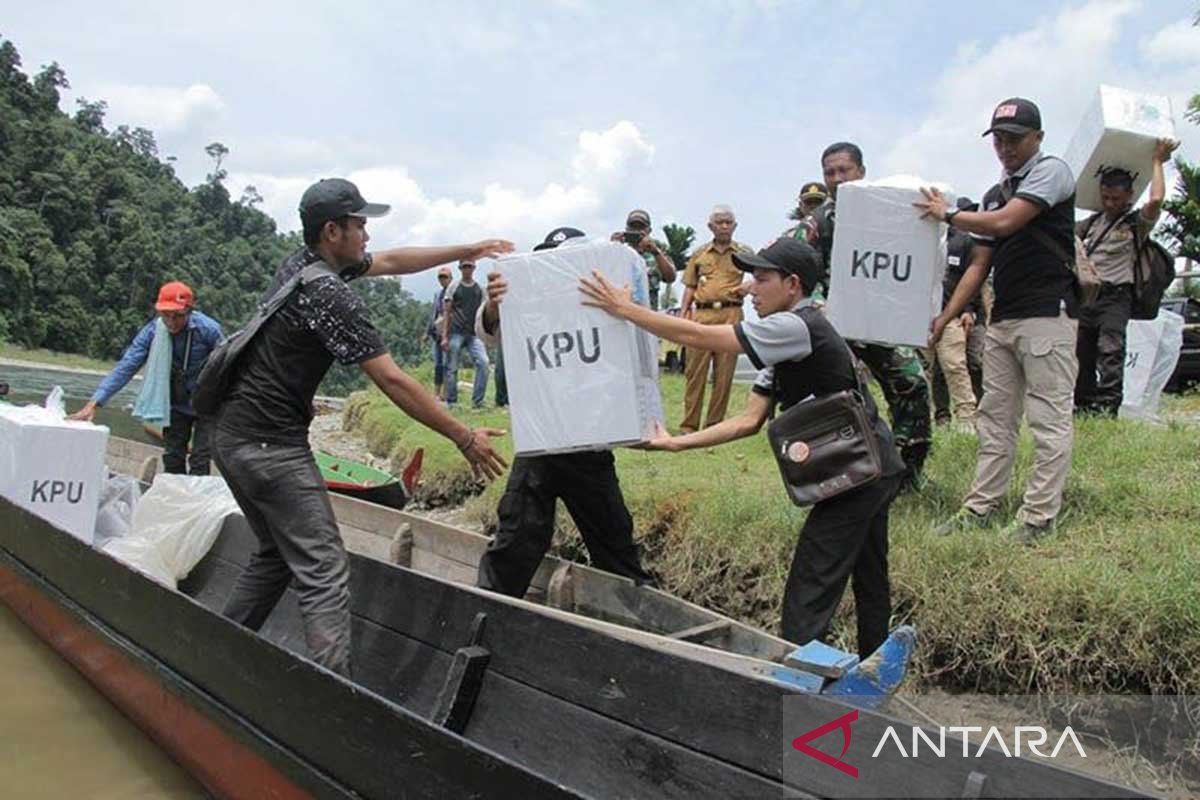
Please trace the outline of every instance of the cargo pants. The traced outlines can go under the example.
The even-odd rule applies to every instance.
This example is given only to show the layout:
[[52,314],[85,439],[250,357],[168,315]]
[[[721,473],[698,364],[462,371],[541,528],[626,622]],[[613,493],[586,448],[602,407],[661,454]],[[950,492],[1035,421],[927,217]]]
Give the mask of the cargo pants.
[[849,342],[855,354],[868,368],[880,385],[889,408],[889,414],[896,443],[911,477],[919,477],[928,453],[931,435],[930,389],[920,359],[912,348],[861,342]]
[[243,439],[218,428],[214,435],[214,458],[258,541],[258,548],[241,574],[223,610],[223,615],[253,630],[259,630],[294,578],[309,654],[314,662],[349,677],[351,666],[351,627],[349,597],[349,560],[320,471],[308,446],[276,444]]
[[1131,284],[1104,284],[1095,302],[1080,308],[1076,353],[1079,364],[1074,396],[1076,410],[1116,416],[1123,400],[1123,383],[1126,354],[1126,333],[1132,310],[1133,297]]
[[498,528],[479,564],[477,586],[514,597],[523,597],[552,542],[554,532],[556,501],[561,498],[584,539],[593,567],[630,578],[639,583],[652,583],[653,579],[641,566],[638,546],[633,542],[633,523],[620,489],[613,455],[609,450],[537,456],[518,456],[514,460],[506,487],[498,508]]

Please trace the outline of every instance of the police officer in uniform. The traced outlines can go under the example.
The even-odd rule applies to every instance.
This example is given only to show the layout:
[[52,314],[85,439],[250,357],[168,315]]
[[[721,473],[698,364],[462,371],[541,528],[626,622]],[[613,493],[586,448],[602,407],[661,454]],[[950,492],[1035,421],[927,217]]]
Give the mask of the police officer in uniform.
[[[880,385],[888,405],[897,444],[907,468],[906,486],[917,487],[931,442],[930,390],[920,359],[912,348],[865,342],[850,342],[857,357],[864,362]],[[823,299],[827,295],[836,213],[836,190],[841,183],[864,178],[866,174],[860,147],[848,142],[837,142],[826,148],[822,155],[823,174],[830,196],[803,224],[805,237],[819,252],[823,260],[823,275],[814,295]]]
[[[705,325],[647,311],[631,301],[628,290],[617,289],[599,274],[580,282],[586,301],[661,337],[692,347],[734,355],[744,352],[761,371],[743,413],[702,431],[673,437],[663,432],[649,443],[649,449],[677,451],[716,445],[758,433],[776,404],[785,409],[810,396],[820,397],[858,386],[852,354],[826,317],[813,306],[810,294],[823,273],[817,253],[809,244],[783,237],[757,254],[734,254],[733,259],[740,270],[754,273],[750,291],[759,320],[725,325]],[[783,600],[782,638],[801,644],[825,636],[848,579],[852,579],[856,607],[859,654],[866,658],[886,640],[891,611],[887,561],[889,508],[905,472],[888,427],[868,399],[870,415],[883,459],[883,474],[878,480],[815,504],[800,533]]]

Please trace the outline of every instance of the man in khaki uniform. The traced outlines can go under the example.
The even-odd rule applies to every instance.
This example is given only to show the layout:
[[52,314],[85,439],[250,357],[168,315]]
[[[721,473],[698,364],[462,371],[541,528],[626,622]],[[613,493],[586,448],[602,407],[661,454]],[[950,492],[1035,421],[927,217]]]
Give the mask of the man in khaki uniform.
[[[708,226],[713,235],[713,240],[699,248],[691,257],[684,272],[683,281],[685,288],[682,301],[683,318],[707,325],[731,325],[742,321],[742,302],[747,289],[743,285],[743,273],[732,262],[734,252],[751,253],[750,249],[732,240],[732,236],[737,226],[735,215],[729,206],[716,206],[710,214]],[[686,357],[686,382],[684,416],[680,430],[686,434],[700,429],[701,408],[711,364],[715,381],[703,427],[708,427],[722,421],[726,414],[731,386],[736,366],[737,353],[717,353],[689,348]]]

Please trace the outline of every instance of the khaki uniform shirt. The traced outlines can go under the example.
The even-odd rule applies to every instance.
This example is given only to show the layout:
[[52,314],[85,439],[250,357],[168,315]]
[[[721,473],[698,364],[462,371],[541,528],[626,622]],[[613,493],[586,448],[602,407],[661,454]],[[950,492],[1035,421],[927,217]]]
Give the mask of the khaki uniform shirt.
[[[1104,232],[1109,226],[1109,220],[1101,213],[1087,229],[1087,219],[1077,224],[1077,232],[1088,234],[1083,239],[1086,248],[1090,253],[1091,259],[1103,283],[1118,285],[1133,283],[1133,265],[1135,254],[1134,226],[1137,230],[1137,241],[1146,241],[1153,226],[1153,222],[1146,220],[1139,208],[1129,213],[1133,227],[1124,220],[1115,223],[1105,236]],[[1093,245],[1099,239],[1099,245]]]
[[683,275],[684,286],[694,289],[693,301],[697,303],[722,302],[740,307],[743,302],[737,291],[746,275],[733,264],[732,257],[734,252],[751,253],[750,248],[732,240],[729,245],[722,247],[711,241],[695,251],[688,262]]

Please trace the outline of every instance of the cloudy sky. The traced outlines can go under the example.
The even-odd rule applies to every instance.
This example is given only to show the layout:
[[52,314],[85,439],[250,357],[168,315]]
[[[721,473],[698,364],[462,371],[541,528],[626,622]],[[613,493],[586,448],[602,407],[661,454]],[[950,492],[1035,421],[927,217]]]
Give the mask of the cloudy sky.
[[[0,34],[16,43],[29,73],[56,59],[72,83],[63,110],[74,111],[76,96],[109,102],[108,127],[123,123],[151,128],[186,184],[197,184],[211,167],[202,147],[215,140],[228,146],[229,188],[235,197],[252,183],[282,229],[297,228],[296,203],[304,187],[319,176],[343,175],[357,181],[369,199],[393,204],[393,214],[370,224],[375,246],[457,242],[500,234],[527,250],[555,225],[570,224],[595,234],[619,229],[630,207],[646,207],[655,221],[688,223],[701,231],[712,204],[732,204],[739,216],[738,239],[758,247],[782,230],[800,183],[819,176],[819,152],[832,140],[851,139],[864,147],[869,176],[912,173],[978,197],[995,178],[997,166],[989,144],[979,136],[996,101],[1010,95],[1030,96],[1043,108],[1047,152],[1061,153],[1101,82],[1171,96],[1178,111],[1200,87],[1200,29],[1192,25],[1200,4],[1191,0],[1108,0],[987,4],[706,0],[649,4],[586,0],[359,4],[309,2],[49,2],[8,13]],[[1187,158],[1200,159],[1200,127],[1178,120]],[[406,281],[419,296],[432,291],[431,275]]]

